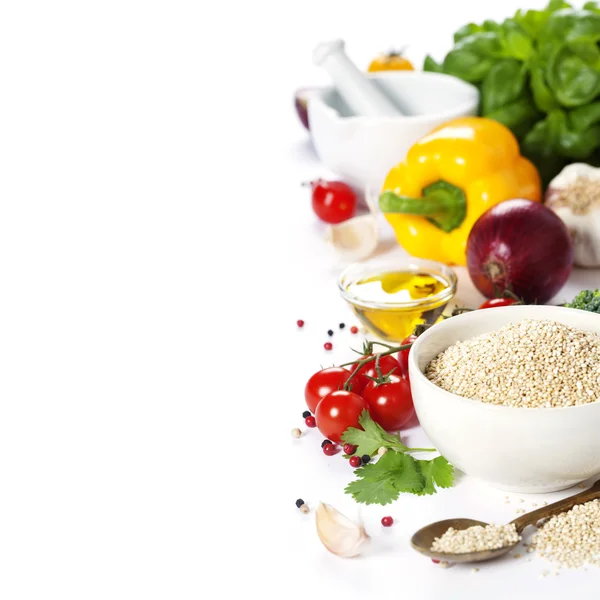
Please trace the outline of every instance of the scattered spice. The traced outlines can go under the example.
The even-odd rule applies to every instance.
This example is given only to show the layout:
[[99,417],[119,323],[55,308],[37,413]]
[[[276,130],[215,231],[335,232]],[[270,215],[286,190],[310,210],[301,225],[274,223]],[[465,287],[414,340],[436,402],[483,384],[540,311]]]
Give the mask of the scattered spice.
[[310,416],[311,416],[311,412],[307,410],[302,413],[302,418],[304,418],[304,419]]
[[291,431],[291,436],[294,438],[300,438],[302,434],[302,431],[298,428],[293,428]]
[[366,454],[365,454],[361,456],[361,459],[362,463],[366,464],[370,462],[370,455]]
[[306,504],[302,504],[302,506],[300,506],[300,512],[303,514],[308,514],[310,511],[310,509],[308,505]]
[[315,417],[311,415],[305,418],[305,423],[307,427],[312,428],[316,427],[316,422]]
[[377,453],[379,456],[383,456],[388,450],[388,448],[382,446],[378,449]]
[[344,324],[343,322],[339,324],[339,329],[344,329],[345,327],[345,322]]
[[334,333],[333,330],[331,330],[331,329],[327,331],[328,336],[331,336],[329,337],[333,336]]
[[296,323],[299,329],[303,327],[305,323],[304,320],[299,319]]
[[299,508],[304,504],[304,503],[303,499],[299,498],[300,499],[297,499],[295,503],[298,509]]
[[464,397],[488,403],[519,407],[563,407],[591,403],[600,398],[600,337],[595,334],[570,327],[554,321],[529,319],[507,325],[494,332],[454,344],[431,361],[426,370],[426,376],[434,383],[444,389]]
[[336,454],[337,454],[338,450],[337,446],[334,444],[330,442],[330,443],[324,445],[322,448],[323,453],[327,456],[332,456]]
[[394,522],[392,517],[390,516],[384,516],[381,520],[381,522],[382,526],[387,527],[388,527],[392,526],[393,522]]
[[350,332],[353,334],[357,334],[358,332],[358,327],[354,326],[353,326],[350,328]]
[[348,443],[343,444],[343,450],[346,455],[353,455],[356,450],[356,446]]
[[321,445],[322,449],[324,446],[328,444],[332,444],[332,441],[328,439],[326,439],[322,441]]
[[484,526],[475,526],[462,530],[457,530],[451,527],[439,538],[435,538],[430,551],[457,554],[497,549],[515,544],[520,540],[515,524],[499,525],[492,525]]
[[357,468],[361,466],[361,458],[358,456],[351,456],[350,460],[349,458],[349,463],[353,468]]
[[328,351],[332,350],[333,346],[331,342],[327,342],[325,343],[324,344],[324,349]]

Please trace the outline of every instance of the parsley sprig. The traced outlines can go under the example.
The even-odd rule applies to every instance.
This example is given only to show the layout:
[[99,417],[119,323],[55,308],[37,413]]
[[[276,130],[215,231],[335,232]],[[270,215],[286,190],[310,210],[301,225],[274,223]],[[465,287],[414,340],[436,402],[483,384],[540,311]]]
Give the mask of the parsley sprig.
[[342,436],[343,441],[356,446],[356,454],[360,456],[367,454],[373,456],[382,446],[388,450],[377,462],[364,465],[353,472],[358,477],[345,488],[345,492],[352,495],[358,503],[386,505],[396,500],[401,492],[423,495],[436,493],[436,487],[446,488],[452,486],[454,469],[443,456],[439,456],[431,460],[418,460],[409,454],[413,452],[435,451],[434,449],[418,448],[409,448],[401,442],[400,437],[389,433],[373,420],[365,409],[358,420],[363,429],[348,428]]

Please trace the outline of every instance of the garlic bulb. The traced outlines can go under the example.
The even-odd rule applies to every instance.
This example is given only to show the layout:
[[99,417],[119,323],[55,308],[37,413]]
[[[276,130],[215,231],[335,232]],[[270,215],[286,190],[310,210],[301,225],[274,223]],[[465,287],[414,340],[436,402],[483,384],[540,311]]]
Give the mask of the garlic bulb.
[[320,503],[316,511],[316,525],[318,535],[321,541],[328,550],[334,554],[341,557],[348,558],[359,555],[363,546],[368,542],[370,538],[366,533],[363,526],[355,524],[330,505]]
[[584,267],[595,267],[600,266],[600,169],[581,163],[574,163],[564,168],[550,183],[546,192],[545,204],[555,212],[563,221],[569,230],[573,243],[575,264]]
[[348,260],[359,260],[369,257],[377,248],[380,236],[380,230],[377,215],[379,211],[378,195],[374,189],[368,188],[365,192],[365,199],[369,212],[328,227],[325,234],[325,239],[330,242],[341,257]]
[[379,239],[379,229],[376,216],[372,214],[366,214],[361,216],[355,217],[341,223],[329,226],[325,236],[326,240],[332,243],[336,251],[348,260],[359,260],[370,256],[377,247]]

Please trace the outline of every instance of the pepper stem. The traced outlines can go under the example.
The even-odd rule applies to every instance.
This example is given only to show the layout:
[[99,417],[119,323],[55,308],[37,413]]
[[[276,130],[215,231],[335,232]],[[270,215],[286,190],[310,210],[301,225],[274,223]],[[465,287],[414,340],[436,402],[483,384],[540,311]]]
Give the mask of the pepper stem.
[[391,213],[412,214],[426,217],[430,222],[445,232],[448,233],[460,226],[466,217],[466,199],[463,190],[447,182],[440,180],[422,189],[422,197],[416,198],[402,196],[390,191],[385,191],[379,198],[380,209],[385,213]]

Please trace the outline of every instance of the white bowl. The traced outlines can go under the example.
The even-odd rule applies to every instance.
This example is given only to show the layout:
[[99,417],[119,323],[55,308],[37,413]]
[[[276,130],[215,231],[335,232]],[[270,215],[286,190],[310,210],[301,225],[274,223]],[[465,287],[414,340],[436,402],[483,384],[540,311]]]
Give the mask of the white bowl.
[[474,311],[451,318],[432,327],[418,338],[409,355],[409,371],[414,404],[421,425],[436,448],[457,468],[500,489],[523,493],[550,492],[570,487],[600,472],[600,402],[564,408],[520,408],[492,405],[462,397],[446,391],[429,381],[423,373],[430,360],[456,342],[496,330],[505,325],[525,319],[549,319],[600,335],[600,315],[584,311],[552,306],[514,306]]
[[363,189],[369,186],[380,187],[390,169],[403,160],[410,147],[437,126],[456,117],[476,114],[479,100],[478,90],[470,84],[449,75],[415,71],[374,73],[368,75],[397,105],[406,116],[380,118],[353,116],[342,99],[333,88],[325,88],[311,96],[308,102],[308,110],[311,134],[318,156],[325,165],[349,183]]

